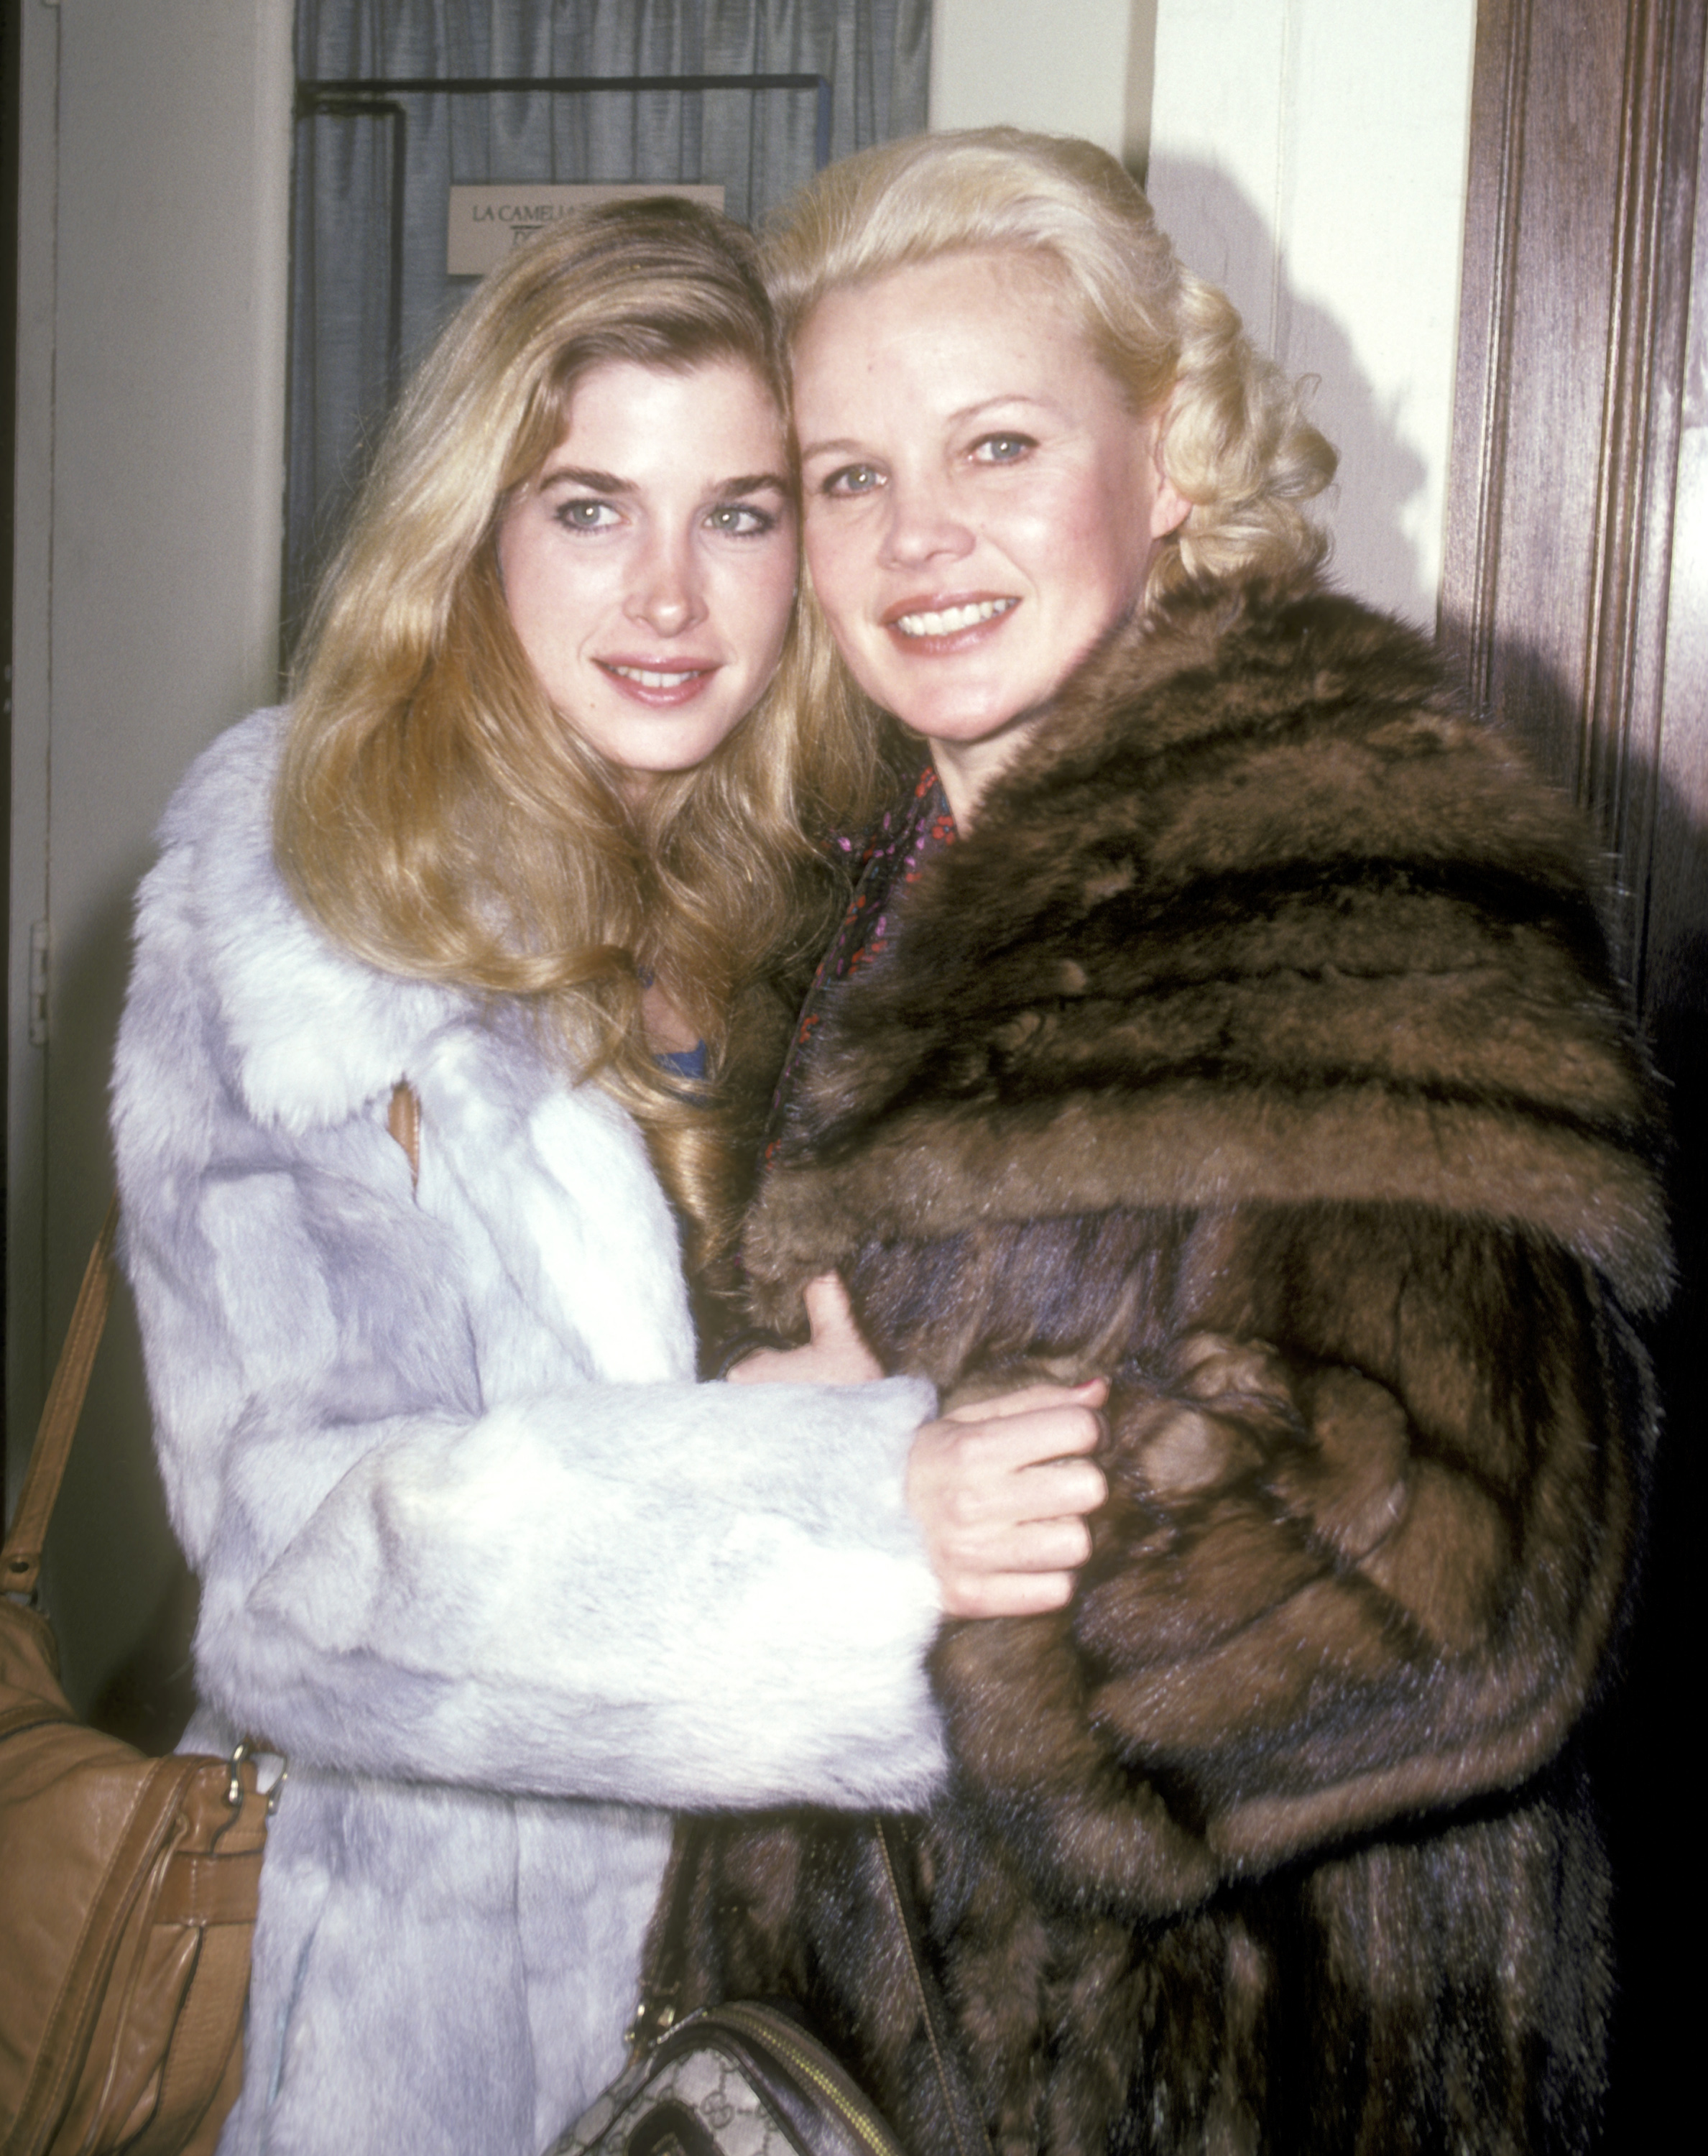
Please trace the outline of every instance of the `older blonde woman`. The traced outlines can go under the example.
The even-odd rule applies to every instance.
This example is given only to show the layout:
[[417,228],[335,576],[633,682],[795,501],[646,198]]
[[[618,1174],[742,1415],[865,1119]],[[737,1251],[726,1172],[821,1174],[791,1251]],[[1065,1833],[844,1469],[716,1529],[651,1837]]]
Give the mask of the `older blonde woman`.
[[[1028,1373],[1113,1372],[1109,1504],[1068,1611],[950,1631],[934,1661],[956,1770],[916,1840],[928,1928],[974,2094],[1000,2153],[1576,2148],[1591,2138],[1603,2080],[1607,1881],[1572,1742],[1602,1676],[1624,1583],[1651,1411],[1629,1322],[1667,1290],[1654,1108],[1595,921],[1592,852],[1575,819],[1456,699],[1420,638],[1324,588],[1307,505],[1333,466],[1291,386],[1253,354],[1225,298],[1182,270],[1133,182],[1090,145],[998,131],[894,145],[823,174],[769,244],[768,280],[791,343],[811,583],[859,688],[916,742],[921,776],[862,849],[863,880],[812,995],[746,1247],[759,1314],[789,1332],[803,1281],[836,1270],[880,1363],[967,1397]],[[907,2010],[870,1841],[828,1818],[730,1829],[699,1877],[692,1993],[795,1991],[918,2149],[949,2155],[924,2026]]]
[[[814,850],[800,805],[860,790],[859,746],[824,731],[791,626],[798,537],[777,346],[746,234],[687,205],[654,202],[590,213],[508,261],[449,328],[401,409],[321,601],[294,705],[234,727],[199,760],[166,819],[163,859],[145,884],[114,1095],[126,1241],[172,1518],[202,1585],[194,1748],[249,1736],[289,1756],[290,1775],[267,1840],[243,2066],[223,2150],[527,2152],[543,2147],[616,2069],[674,1804],[921,1802],[941,1777],[941,1734],[921,1665],[951,1588],[930,1563],[967,1464],[994,1531],[957,1563],[1030,1584],[1028,1511],[1069,1516],[1096,1500],[1095,1390],[1027,1394],[1001,1416],[938,1421],[926,1385],[697,1386],[677,1230],[715,1243],[735,1147],[720,1092],[764,965],[784,954],[814,896]],[[391,1132],[395,1101],[419,1115],[415,1163]]]

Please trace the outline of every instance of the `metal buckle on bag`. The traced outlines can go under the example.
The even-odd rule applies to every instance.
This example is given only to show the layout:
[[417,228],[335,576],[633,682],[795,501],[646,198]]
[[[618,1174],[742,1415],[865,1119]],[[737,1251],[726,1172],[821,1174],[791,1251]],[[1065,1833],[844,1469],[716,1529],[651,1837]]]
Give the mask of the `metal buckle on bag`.
[[633,2053],[649,2051],[674,2025],[679,2015],[673,1999],[642,1997],[623,2036],[627,2046]]
[[[229,1772],[227,1798],[233,1810],[241,1807],[244,1794],[240,1769],[244,1762],[259,1756],[258,1748],[253,1740],[243,1738],[233,1746],[228,1762]],[[267,1812],[269,1818],[276,1813],[289,1772],[288,1759],[282,1755],[272,1755],[280,1758],[280,1771],[267,1791]]]

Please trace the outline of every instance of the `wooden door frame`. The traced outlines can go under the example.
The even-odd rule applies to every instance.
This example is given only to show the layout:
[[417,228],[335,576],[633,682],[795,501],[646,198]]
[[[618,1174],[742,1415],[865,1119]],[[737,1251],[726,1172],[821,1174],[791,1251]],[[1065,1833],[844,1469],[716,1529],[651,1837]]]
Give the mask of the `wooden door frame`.
[[1686,1751],[1696,1629],[1695,1527],[1708,1499],[1697,1430],[1708,1366],[1708,541],[1680,545],[1685,515],[1708,522],[1701,447],[1708,429],[1708,178],[1705,170],[1705,9],[1701,0],[1480,0],[1475,52],[1466,234],[1440,629],[1480,705],[1518,734],[1589,811],[1618,868],[1617,944],[1675,1111],[1675,1201],[1681,1289],[1654,1347],[1670,1419],[1657,1459],[1647,1556],[1618,1662],[1590,1739],[1614,1862],[1619,1968],[1608,2147],[1644,2146],[1690,2112],[1694,2014],[1666,1948],[1692,1934],[1679,1894],[1695,1872],[1662,1812],[1695,1784]]
[[[1618,855],[1625,885],[1640,891],[1654,866],[1666,685],[1664,658],[1686,339],[1703,90],[1705,12],[1699,0],[1480,0],[1460,321],[1440,618],[1443,639],[1461,660],[1477,701],[1523,732],[1550,771],[1582,801]],[[1557,573],[1556,556],[1510,543],[1513,492],[1534,481],[1535,424],[1565,409],[1576,423],[1560,441],[1561,512],[1589,534],[1589,577],[1574,619],[1536,639],[1530,627],[1557,610],[1532,604],[1536,588]],[[1559,207],[1566,196],[1587,197],[1606,214],[1606,259],[1587,260]],[[1649,924],[1639,912],[1623,924],[1633,988],[1646,1004]],[[1600,171],[1585,171],[1586,137],[1613,155]],[[1613,65],[1572,69],[1571,56],[1590,47]],[[1557,280],[1552,293],[1534,290],[1540,256]],[[1587,88],[1601,109],[1588,117],[1569,110]],[[1537,223],[1548,228],[1541,249],[1524,238]]]

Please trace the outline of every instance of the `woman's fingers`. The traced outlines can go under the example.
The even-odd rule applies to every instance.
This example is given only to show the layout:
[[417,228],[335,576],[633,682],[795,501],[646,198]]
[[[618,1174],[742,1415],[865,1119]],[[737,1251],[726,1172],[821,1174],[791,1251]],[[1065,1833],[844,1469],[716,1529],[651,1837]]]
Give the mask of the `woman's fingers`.
[[947,1614],[963,1615],[1022,1614],[1061,1606],[1072,1594],[1073,1572],[1090,1554],[1090,1534],[1083,1517],[1103,1503],[1107,1486],[1100,1470],[1086,1457],[1102,1435],[1097,1409],[1107,1394],[1101,1380],[1081,1387],[1042,1386],[955,1411],[919,1431],[910,1457],[906,1498],[922,1530]]
[[1025,1414],[1058,1405],[1099,1409],[1107,1402],[1110,1382],[1105,1377],[1095,1377],[1068,1387],[1049,1380],[1034,1383],[1011,1392],[964,1404],[950,1411],[945,1419],[966,1422],[983,1422]]
[[804,1288],[804,1301],[811,1332],[810,1343],[797,1349],[758,1350],[729,1371],[730,1381],[736,1383],[856,1383],[877,1380],[885,1373],[860,1334],[844,1285],[837,1274],[816,1276]]
[[944,1614],[959,1618],[1023,1616],[1045,1613],[1065,1607],[1072,1597],[1076,1578],[1075,1570],[1049,1573],[1018,1573],[967,1574],[952,1588],[946,1583],[943,1584]]
[[884,1372],[859,1332],[846,1287],[838,1274],[829,1273],[808,1281],[803,1295],[810,1329],[811,1349],[825,1359],[826,1367],[844,1373],[832,1382],[865,1382],[880,1378]]
[[1029,1522],[1086,1514],[1100,1507],[1108,1494],[1105,1477],[1095,1462],[1081,1455],[1096,1444],[1100,1433],[1095,1416],[1085,1413],[1093,1434],[1086,1440],[1080,1418],[1045,1410],[1016,1430],[1003,1425],[961,1425],[946,1421],[924,1426],[916,1441],[913,1459],[930,1485],[937,1515],[948,1529],[968,1532],[1020,1526]]

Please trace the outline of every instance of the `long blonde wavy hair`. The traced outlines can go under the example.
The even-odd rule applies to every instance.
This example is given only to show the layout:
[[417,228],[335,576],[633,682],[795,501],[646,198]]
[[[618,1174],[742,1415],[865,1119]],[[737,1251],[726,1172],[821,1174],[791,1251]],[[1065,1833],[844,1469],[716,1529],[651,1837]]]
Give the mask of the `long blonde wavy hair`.
[[792,199],[766,236],[762,264],[786,342],[792,346],[816,307],[831,291],[949,254],[1021,250],[1054,277],[1096,355],[1123,389],[1136,415],[1166,413],[1158,448],[1163,472],[1192,506],[1183,524],[1157,548],[1146,593],[1151,598],[1189,583],[1306,573],[1322,562],[1327,542],[1304,507],[1333,478],[1336,454],[1304,416],[1300,388],[1252,346],[1227,295],[1182,268],[1140,187],[1112,157],[1086,141],[998,127],[924,136],[878,146],[828,167]]
[[498,572],[495,527],[512,491],[532,480],[567,432],[576,383],[587,370],[615,361],[679,371],[731,358],[751,367],[784,413],[785,365],[747,234],[704,208],[663,198],[597,208],[563,221],[495,269],[439,337],[390,422],[305,631],[275,808],[276,855],[298,899],[334,940],[382,969],[530,1003],[571,1075],[594,1080],[638,1116],[665,1186],[707,1254],[725,1229],[734,1171],[728,1127],[700,1091],[661,1070],[641,1023],[642,978],[656,979],[707,1042],[714,1076],[724,1061],[732,1001],[754,975],[825,933],[832,906],[822,843],[825,830],[866,813],[875,778],[869,731],[849,721],[845,685],[818,625],[792,629],[777,674],[756,708],[702,766],[660,778],[635,805],[625,803],[618,772],[550,706],[513,629]]

